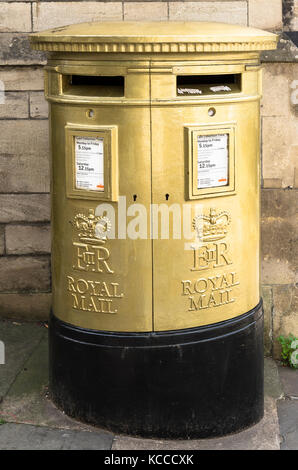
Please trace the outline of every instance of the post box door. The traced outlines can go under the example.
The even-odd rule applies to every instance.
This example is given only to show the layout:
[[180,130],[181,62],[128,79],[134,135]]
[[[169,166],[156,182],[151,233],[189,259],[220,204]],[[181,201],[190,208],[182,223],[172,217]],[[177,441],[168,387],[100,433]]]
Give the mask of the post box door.
[[[146,108],[93,106],[94,118],[87,120],[85,106],[65,106],[61,113],[61,106],[52,104],[51,110],[53,122],[52,136],[55,147],[53,170],[54,192],[52,213],[53,225],[53,287],[54,295],[53,310],[58,318],[68,323],[85,328],[106,331],[152,331],[152,248],[150,239],[136,240],[126,235],[126,213],[131,205],[140,203],[149,211],[151,198],[150,153],[149,145],[145,148],[143,142],[150,142],[149,110]],[[109,199],[103,200],[98,198],[98,192],[74,189],[69,181],[74,172],[74,155],[77,135],[86,142],[97,137],[105,139],[106,134],[108,141],[105,155],[110,161],[112,153],[109,149],[112,145],[118,150],[119,195],[116,200]],[[103,203],[107,208],[107,218],[112,226],[116,225],[118,229],[112,238],[109,231],[107,239],[96,237],[95,229],[101,229],[101,225],[96,225],[97,217],[102,213],[97,211]],[[135,215],[129,214],[128,225]],[[110,128],[116,132],[111,136]],[[114,212],[109,212],[110,207]]]
[[[152,110],[152,171],[153,203],[159,206],[159,237],[153,240],[153,253],[154,329],[158,331],[188,328],[220,322],[246,312],[255,307],[259,301],[259,221],[258,100],[213,105],[216,114],[208,113],[211,106],[207,104],[164,107],[156,105]],[[210,146],[208,161],[216,167],[202,174],[200,164],[204,164],[204,153],[199,153],[197,147],[205,143]],[[192,229],[192,238],[187,240],[183,234],[183,223],[187,222],[187,216]],[[219,179],[229,178],[225,185],[216,185],[212,179],[214,175]],[[167,240],[167,230],[161,219],[165,222],[169,211],[170,232]],[[216,166],[215,159],[220,159],[221,164]],[[221,146],[225,150],[219,151],[216,146]],[[181,224],[176,220],[181,214]]]

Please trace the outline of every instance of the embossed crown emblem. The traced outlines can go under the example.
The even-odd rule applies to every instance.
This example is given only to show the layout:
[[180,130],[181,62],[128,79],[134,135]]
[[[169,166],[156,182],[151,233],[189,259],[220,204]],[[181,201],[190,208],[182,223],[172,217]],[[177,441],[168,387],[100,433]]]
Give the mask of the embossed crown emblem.
[[197,233],[197,237],[202,241],[206,242],[219,240],[225,237],[227,233],[227,228],[230,223],[231,219],[230,215],[227,211],[223,211],[217,214],[216,208],[210,208],[210,212],[208,216],[206,215],[200,215],[196,216],[193,220],[193,227]]
[[95,216],[93,209],[89,209],[89,215],[87,216],[84,214],[77,214],[74,218],[74,224],[76,228],[79,232],[78,235],[81,241],[89,243],[105,243],[108,232],[111,230],[111,223],[109,219],[104,216]]

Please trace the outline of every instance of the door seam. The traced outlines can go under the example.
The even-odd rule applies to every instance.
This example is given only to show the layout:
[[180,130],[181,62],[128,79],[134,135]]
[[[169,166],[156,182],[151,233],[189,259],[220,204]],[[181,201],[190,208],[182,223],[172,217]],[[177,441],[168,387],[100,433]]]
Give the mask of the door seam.
[[152,223],[153,219],[152,215],[153,195],[153,176],[152,145],[152,140],[153,142],[152,135],[152,91],[151,82],[152,76],[151,72],[152,62],[153,61],[149,60],[149,112],[150,128],[149,126],[150,132],[150,179],[151,187],[150,222],[150,227],[151,249],[151,260],[152,258],[151,267],[151,273],[152,295],[152,331],[155,331],[154,324],[154,306],[155,308],[154,301],[154,247],[152,233],[153,233],[152,228]]

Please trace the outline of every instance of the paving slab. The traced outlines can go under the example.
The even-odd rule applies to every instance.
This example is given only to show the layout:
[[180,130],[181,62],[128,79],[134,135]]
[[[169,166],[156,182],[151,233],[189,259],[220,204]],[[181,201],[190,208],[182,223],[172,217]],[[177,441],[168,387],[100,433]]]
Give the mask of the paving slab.
[[298,399],[298,369],[294,369],[289,367],[281,366],[278,367],[279,374],[283,388],[285,396],[292,399]]
[[39,343],[24,364],[12,385],[11,386],[7,395],[9,397],[17,397],[40,392],[44,387],[48,385],[48,339],[47,334],[44,334]]
[[39,343],[29,357],[22,366],[14,381],[0,406],[0,418],[8,422],[22,423],[69,429],[86,430],[91,431],[93,427],[81,423],[70,418],[63,412],[56,407],[48,397],[48,339],[46,331]]
[[269,396],[276,399],[276,400],[282,398],[284,395],[283,385],[282,384],[279,375],[279,369],[276,363],[273,359],[269,358],[264,358],[264,390],[265,396]]
[[0,450],[107,450],[111,449],[113,438],[112,434],[104,432],[95,432],[68,430],[53,429],[46,427],[9,423],[0,425]]
[[20,397],[17,399],[10,397],[5,399],[0,409],[0,418],[6,422],[28,424],[40,426],[45,426],[53,428],[62,429],[77,430],[93,432],[97,432],[101,431],[101,428],[92,426],[73,419],[66,415],[63,411],[59,410],[47,396],[46,394],[35,395],[27,395]]
[[[19,448],[18,446],[29,446],[23,448],[38,449],[48,444],[52,449],[68,448],[89,449],[102,447],[91,447],[100,445],[98,435],[109,436],[113,450],[169,450],[174,449],[205,450],[240,450],[261,449],[268,450],[279,449],[279,426],[276,405],[276,400],[284,396],[283,387],[291,394],[296,393],[296,376],[281,372],[284,382],[279,381],[279,370],[275,362],[269,358],[265,358],[265,415],[262,421],[256,425],[239,433],[222,438],[181,441],[176,441],[141,439],[124,436],[117,436],[112,445],[113,435],[102,429],[85,424],[68,417],[52,403],[48,396],[48,351],[47,330],[42,324],[32,323],[6,322],[0,321],[0,340],[4,341],[6,349],[6,365],[0,365],[0,396],[3,400],[0,404],[0,416],[6,423],[0,426],[0,443],[8,449]],[[292,446],[291,436],[294,436],[292,426],[287,433],[287,409],[281,407],[281,417],[284,421],[284,439],[288,446]],[[82,433],[81,447],[77,447],[79,442]]]
[[0,403],[6,394],[25,363],[39,343],[45,333],[45,329],[43,325],[35,323],[24,323],[5,321],[0,321],[0,340],[5,344],[5,364],[0,364]]
[[265,400],[265,409],[264,418],[257,424],[239,433],[220,438],[182,441],[184,440],[161,440],[134,438],[125,436],[116,435],[112,446],[112,450],[280,450],[279,431],[279,427],[275,400],[268,396]]
[[286,399],[284,400],[279,400],[277,404],[278,413],[280,430],[281,440],[281,450],[298,450],[298,400],[293,400]]

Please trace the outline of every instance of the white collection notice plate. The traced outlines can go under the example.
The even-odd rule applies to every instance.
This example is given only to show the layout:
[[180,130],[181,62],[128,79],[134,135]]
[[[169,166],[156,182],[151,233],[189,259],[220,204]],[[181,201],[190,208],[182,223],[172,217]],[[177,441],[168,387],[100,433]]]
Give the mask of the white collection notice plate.
[[76,188],[81,189],[99,191],[104,191],[104,161],[103,138],[91,137],[81,137],[75,136],[75,167],[76,173],[75,180]]
[[213,135],[197,135],[197,142],[198,148],[197,187],[198,189],[224,186],[228,184],[228,134],[215,134]]

